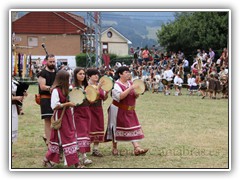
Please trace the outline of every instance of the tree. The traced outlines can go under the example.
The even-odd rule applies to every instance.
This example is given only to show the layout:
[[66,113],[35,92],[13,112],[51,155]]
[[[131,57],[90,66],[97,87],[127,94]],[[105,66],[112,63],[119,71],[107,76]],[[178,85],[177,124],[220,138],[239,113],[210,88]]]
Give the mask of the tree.
[[208,50],[210,46],[214,50],[222,50],[223,48],[228,46],[228,37],[229,39],[228,32],[228,12],[185,12],[179,13],[179,12],[175,14],[175,21],[162,25],[161,29],[157,31],[157,35],[159,44],[164,47],[168,51],[176,51],[181,50],[187,54],[191,54],[196,52],[196,49],[203,49]]

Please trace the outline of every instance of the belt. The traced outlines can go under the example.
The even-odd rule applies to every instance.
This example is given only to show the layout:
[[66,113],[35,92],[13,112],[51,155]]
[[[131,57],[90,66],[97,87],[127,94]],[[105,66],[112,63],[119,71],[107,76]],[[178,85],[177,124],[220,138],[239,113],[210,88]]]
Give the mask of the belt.
[[113,100],[112,104],[124,110],[135,110],[135,106],[129,106],[118,102],[114,100]]
[[93,107],[98,107],[102,106],[102,101],[101,100],[97,100],[93,103],[89,103],[91,104],[88,106]]
[[51,97],[51,95],[47,95],[41,94],[40,97],[41,99],[45,98],[46,99],[50,99]]

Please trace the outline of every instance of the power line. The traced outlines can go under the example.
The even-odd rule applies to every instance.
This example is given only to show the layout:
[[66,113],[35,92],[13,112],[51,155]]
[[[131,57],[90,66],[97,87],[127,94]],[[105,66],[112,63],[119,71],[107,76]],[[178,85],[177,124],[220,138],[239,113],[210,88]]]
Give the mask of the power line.
[[[156,20],[163,21],[169,21],[174,20],[174,17],[170,16],[140,16],[142,17],[138,16],[133,17],[131,16],[127,16],[129,17],[123,16],[114,16],[110,15],[110,16],[103,15],[102,18],[103,20],[107,19],[107,20],[115,18],[126,20],[147,20],[158,21]],[[168,19],[165,18],[169,17],[168,18]]]

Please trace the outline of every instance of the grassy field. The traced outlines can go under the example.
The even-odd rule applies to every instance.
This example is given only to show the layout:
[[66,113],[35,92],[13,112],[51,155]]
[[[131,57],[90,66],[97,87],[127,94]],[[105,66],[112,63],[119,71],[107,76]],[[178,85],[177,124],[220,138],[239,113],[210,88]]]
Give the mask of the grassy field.
[[[90,168],[175,168],[229,168],[228,148],[228,135],[229,131],[228,126],[228,100],[224,99],[216,100],[211,100],[206,97],[203,101],[199,95],[188,96],[185,89],[183,96],[165,96],[161,93],[155,94],[148,92],[138,98],[136,111],[146,137],[140,143],[142,146],[150,149],[148,153],[144,156],[134,156],[131,143],[123,142],[119,142],[119,148],[121,155],[116,157],[111,155],[111,142],[100,144],[100,149],[105,156],[101,158],[93,157],[89,154],[89,158],[93,160],[93,164],[87,167]],[[47,150],[41,137],[44,132],[43,120],[40,119],[40,107],[34,102],[34,94],[37,93],[37,85],[30,85],[29,94],[24,103],[24,111],[25,115],[19,116],[19,136],[17,142],[12,145],[12,153],[15,155],[12,158],[12,168],[42,168],[42,160]],[[104,104],[105,121],[107,124],[107,117],[106,110],[111,102],[111,97]],[[65,168],[62,162],[54,168]]]

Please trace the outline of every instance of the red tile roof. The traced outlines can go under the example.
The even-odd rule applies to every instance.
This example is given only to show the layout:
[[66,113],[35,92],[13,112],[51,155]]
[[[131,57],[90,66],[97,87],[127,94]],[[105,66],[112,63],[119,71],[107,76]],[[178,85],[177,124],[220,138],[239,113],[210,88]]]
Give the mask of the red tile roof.
[[82,33],[87,26],[84,23],[84,19],[80,16],[75,15],[71,13],[65,12],[29,12],[29,13],[20,18],[12,23],[12,32],[14,32],[18,34],[30,34],[28,33],[37,34],[78,34]]

